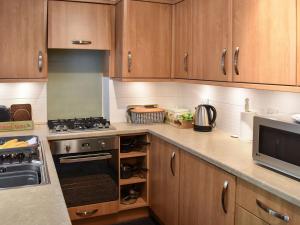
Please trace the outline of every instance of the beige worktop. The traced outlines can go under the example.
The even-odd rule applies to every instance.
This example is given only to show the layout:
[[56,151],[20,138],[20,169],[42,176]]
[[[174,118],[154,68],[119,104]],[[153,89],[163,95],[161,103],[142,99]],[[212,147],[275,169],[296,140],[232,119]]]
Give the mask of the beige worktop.
[[252,144],[248,142],[244,142],[229,136],[231,135],[217,129],[210,133],[201,133],[195,132],[191,129],[180,129],[167,125],[134,125],[121,123],[112,125],[117,129],[108,131],[88,132],[57,134],[49,133],[46,126],[37,126],[34,131],[8,133],[1,133],[1,136],[27,134],[38,134],[44,141],[44,146],[46,154],[51,183],[50,185],[30,188],[23,188],[0,191],[0,212],[1,224],[10,225],[53,225],[70,224],[65,204],[49,148],[46,139],[51,140],[55,140],[75,138],[94,137],[135,133],[148,132],[161,138],[223,169],[228,172],[278,196],[283,199],[300,207],[300,182],[278,173],[255,164],[252,159]]

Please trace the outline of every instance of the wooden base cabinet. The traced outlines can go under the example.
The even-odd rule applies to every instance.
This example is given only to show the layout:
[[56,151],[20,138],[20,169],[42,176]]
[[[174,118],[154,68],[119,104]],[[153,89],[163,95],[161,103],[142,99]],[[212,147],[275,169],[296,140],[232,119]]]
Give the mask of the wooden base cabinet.
[[269,225],[269,224],[260,219],[254,215],[250,213],[241,207],[239,206],[236,207],[235,221],[235,225]]
[[[300,225],[300,208],[285,201],[272,194],[261,189],[245,181],[238,179],[237,184],[236,201],[237,205],[247,210],[248,212],[266,222],[266,224],[275,225]],[[241,222],[236,225],[249,225],[245,222]],[[238,211],[237,217],[241,216]],[[241,219],[238,221],[243,221],[246,219]]]
[[179,174],[180,152],[178,148],[170,144],[159,138],[152,136],[151,139],[150,162],[150,208],[163,224],[168,225],[178,225],[179,205]]
[[0,50],[1,54],[0,61],[0,79],[14,80],[37,79],[43,79],[47,78],[47,54],[46,50],[47,8],[47,0],[0,0],[0,35],[1,33]]
[[180,173],[180,220],[179,224],[184,225],[228,225],[234,225],[235,199],[236,181],[235,177],[220,169],[188,153],[181,152]]

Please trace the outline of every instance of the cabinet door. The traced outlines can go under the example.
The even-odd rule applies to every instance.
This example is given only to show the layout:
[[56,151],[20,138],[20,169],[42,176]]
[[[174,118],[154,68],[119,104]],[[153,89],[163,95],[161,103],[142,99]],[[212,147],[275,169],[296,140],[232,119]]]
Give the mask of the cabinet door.
[[58,1],[49,1],[48,28],[48,47],[51,48],[74,49],[86,49],[109,50],[111,49],[112,29],[112,14],[113,6],[109,5],[88,3]]
[[47,5],[47,0],[0,0],[0,31],[1,35],[0,48],[1,55],[0,60],[0,79],[26,79],[47,78],[47,64],[46,41],[46,27]]
[[178,148],[166,142],[159,138],[152,136],[151,142],[150,159],[150,206],[152,210],[162,223],[166,225],[177,225],[178,223],[179,185],[179,165],[180,153]]
[[[235,60],[234,64],[234,81],[239,82],[260,83],[271,84],[292,85],[296,85],[296,0],[233,0],[233,46]],[[239,55],[237,52],[236,48],[239,48]]]
[[180,175],[180,224],[205,225],[214,225],[218,224],[227,225],[234,225],[235,197],[236,182],[235,177],[216,167],[195,157],[188,153],[181,152]]
[[213,80],[220,81],[224,81],[231,80],[231,28],[231,0],[192,0],[192,55],[192,70],[190,76],[191,79]]
[[174,29],[175,35],[174,39],[175,43],[174,62],[174,78],[188,79],[188,73],[191,68],[191,57],[192,55],[190,50],[191,38],[191,29],[190,25],[191,19],[190,17],[191,13],[191,5],[190,7],[191,0],[185,0],[180,2],[175,5],[175,13],[174,17],[175,23]]
[[172,31],[172,16],[171,5],[166,4],[136,1],[128,1],[128,7],[127,22],[127,51],[125,56],[128,60],[127,70],[125,74],[127,77],[134,78],[170,78],[171,74],[171,55],[172,37],[171,39]]
[[235,225],[270,225],[268,224],[254,215],[250,213],[244,209],[238,206],[236,206],[235,221]]

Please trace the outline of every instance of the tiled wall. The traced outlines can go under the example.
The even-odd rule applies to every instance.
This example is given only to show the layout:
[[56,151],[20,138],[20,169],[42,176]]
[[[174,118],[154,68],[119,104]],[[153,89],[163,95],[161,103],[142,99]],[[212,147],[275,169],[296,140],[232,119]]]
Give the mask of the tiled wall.
[[126,83],[109,80],[109,88],[110,112],[110,120],[113,122],[126,122],[126,108],[128,105],[141,104],[158,104],[164,107],[173,107],[178,106],[179,103],[181,90],[179,85],[175,83],[159,82],[161,83],[154,83],[146,82],[148,83],[138,82],[129,82]]
[[[262,91],[250,89],[231,88],[210,86],[193,84],[173,83],[168,83],[164,82],[160,83],[124,83],[106,79],[103,83],[106,91],[104,93],[108,99],[102,104],[110,104],[109,110],[104,111],[105,115],[110,114],[110,118],[112,122],[122,122],[126,121],[126,107],[130,104],[152,104],[156,103],[164,107],[185,107],[193,110],[196,105],[208,102],[215,106],[218,112],[217,127],[220,129],[225,130],[233,134],[239,134],[240,112],[243,111],[245,98],[250,98],[250,108],[255,111],[261,113],[300,113],[300,93],[275,92],[269,91]],[[9,106],[15,103],[28,103],[32,104],[33,112],[33,118],[36,123],[45,123],[47,120],[47,83],[2,83],[0,86],[0,105],[4,105]]]
[[234,134],[239,134],[240,118],[240,112],[244,110],[244,104],[245,98],[250,98],[250,109],[260,114],[271,114],[278,113],[289,114],[300,113],[300,94],[296,93],[281,92],[257,90],[252,89],[232,88],[208,86],[204,85],[182,84],[181,89],[182,93],[181,100],[182,105],[191,109],[196,105],[202,102],[207,102],[208,98],[209,103],[215,106],[218,112],[217,125],[220,129],[225,130]]
[[250,109],[259,113],[265,114],[280,113],[286,113],[290,114],[300,112],[300,94],[296,93],[265,91],[250,89],[234,88],[218,87],[195,84],[173,83],[123,83],[109,80],[110,92],[110,119],[114,122],[126,121],[126,106],[130,104],[144,104],[157,103],[164,107],[175,107],[175,106],[188,108],[192,110],[199,104],[208,102],[216,107],[218,112],[217,127],[230,133],[239,135],[240,118],[240,114],[244,109],[244,104],[245,98],[250,98]]
[[47,120],[47,83],[39,83],[0,83],[0,105],[4,105],[8,107],[13,104],[24,104],[28,103],[32,105],[32,109],[33,119],[36,123],[45,123]]

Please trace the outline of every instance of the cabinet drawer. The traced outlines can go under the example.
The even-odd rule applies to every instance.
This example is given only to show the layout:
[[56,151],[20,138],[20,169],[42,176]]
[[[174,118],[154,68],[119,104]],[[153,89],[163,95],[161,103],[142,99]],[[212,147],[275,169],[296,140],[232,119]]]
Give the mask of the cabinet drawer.
[[71,219],[72,220],[76,220],[81,219],[88,218],[105,215],[116,213],[118,212],[119,201],[111,201],[113,202],[108,202],[95,204],[87,205],[83,206],[73,207],[68,208],[69,215]]
[[241,207],[237,205],[236,207],[235,220],[235,225],[270,225],[268,224],[259,218],[252,214],[247,211]]
[[[241,206],[253,214],[262,219],[271,225],[300,225],[300,208],[293,205],[257,187],[242,180],[238,179],[236,196],[236,200],[237,204]],[[284,222],[284,218],[277,218],[275,214],[279,217],[288,216],[289,220]]]

